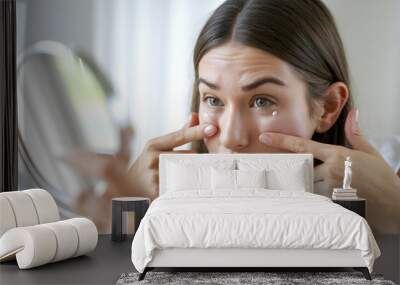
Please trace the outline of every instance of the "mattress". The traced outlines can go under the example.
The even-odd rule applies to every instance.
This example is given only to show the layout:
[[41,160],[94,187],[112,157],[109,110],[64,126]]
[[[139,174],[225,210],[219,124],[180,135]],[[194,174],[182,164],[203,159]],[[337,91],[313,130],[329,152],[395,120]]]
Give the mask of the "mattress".
[[192,190],[167,192],[153,201],[138,228],[132,243],[132,261],[136,269],[141,273],[152,260],[156,250],[177,248],[182,249],[229,249],[320,249],[343,250],[359,250],[367,268],[372,272],[374,260],[381,254],[366,220],[360,216],[332,202],[329,198],[308,192],[285,190],[272,190],[255,188],[236,191],[225,190],[216,192]]

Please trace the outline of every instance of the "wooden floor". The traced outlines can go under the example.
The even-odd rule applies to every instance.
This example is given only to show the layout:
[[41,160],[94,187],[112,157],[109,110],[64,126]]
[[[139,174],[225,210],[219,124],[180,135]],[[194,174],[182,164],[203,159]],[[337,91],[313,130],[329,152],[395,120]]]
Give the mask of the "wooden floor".
[[[19,270],[15,261],[0,264],[0,285],[13,284],[115,284],[122,273],[131,272],[135,271],[131,261],[131,240],[127,240],[119,243],[112,242],[110,235],[100,235],[97,249],[87,256],[79,257],[56,263],[46,265],[28,270]],[[376,261],[373,271],[384,275],[385,279],[391,280],[397,284],[400,284],[400,235],[375,236],[383,256]],[[315,268],[311,270],[324,271]],[[330,270],[337,270],[337,268],[329,269]],[[346,270],[352,270],[348,268]]]

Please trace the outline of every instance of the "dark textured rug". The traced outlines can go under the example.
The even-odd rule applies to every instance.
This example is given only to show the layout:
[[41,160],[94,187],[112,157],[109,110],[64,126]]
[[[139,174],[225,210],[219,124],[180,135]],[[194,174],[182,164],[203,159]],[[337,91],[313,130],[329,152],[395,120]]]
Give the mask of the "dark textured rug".
[[146,274],[145,280],[138,281],[138,273],[123,273],[117,282],[117,285],[150,284],[155,284],[159,285],[168,284],[176,285],[191,284],[221,284],[225,285],[238,284],[282,284],[286,285],[299,284],[326,284],[331,285],[336,284],[340,285],[349,284],[379,284],[396,285],[392,281],[384,280],[382,276],[372,274],[373,281],[366,280],[360,272],[163,272],[151,271]]

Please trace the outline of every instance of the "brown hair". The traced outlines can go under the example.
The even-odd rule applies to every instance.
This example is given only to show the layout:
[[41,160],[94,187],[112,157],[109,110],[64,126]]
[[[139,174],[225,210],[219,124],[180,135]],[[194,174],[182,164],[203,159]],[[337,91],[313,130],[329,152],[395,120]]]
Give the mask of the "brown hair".
[[[315,100],[320,98],[326,89],[333,83],[339,81],[345,83],[350,91],[350,79],[343,44],[338,32],[334,19],[327,7],[319,0],[303,0],[299,1],[289,0],[227,0],[216,9],[206,23],[200,33],[195,46],[193,58],[195,74],[191,107],[191,112],[199,112],[198,68],[201,58],[211,49],[228,42],[233,41],[263,50],[274,55],[293,66],[295,70],[305,81],[308,87],[310,108]],[[349,145],[345,137],[344,128],[345,120],[352,106],[351,92],[348,100],[334,125],[327,131],[323,133],[314,133],[312,139],[319,142],[337,145]],[[199,152],[208,152],[203,140],[192,143],[192,148]]]

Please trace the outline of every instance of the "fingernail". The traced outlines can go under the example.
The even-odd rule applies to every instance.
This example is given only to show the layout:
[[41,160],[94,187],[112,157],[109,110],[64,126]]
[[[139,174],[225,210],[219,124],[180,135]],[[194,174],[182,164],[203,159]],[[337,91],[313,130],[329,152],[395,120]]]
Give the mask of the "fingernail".
[[259,138],[260,141],[265,144],[271,144],[272,142],[271,136],[268,134],[264,133],[260,135]]
[[203,130],[206,135],[210,136],[214,134],[216,130],[216,127],[213,125],[208,125],[208,126],[203,129],[205,130]]
[[352,130],[353,128],[353,133],[357,134],[361,134],[361,131],[359,127],[359,111],[360,110],[356,109],[354,118],[353,123]]

